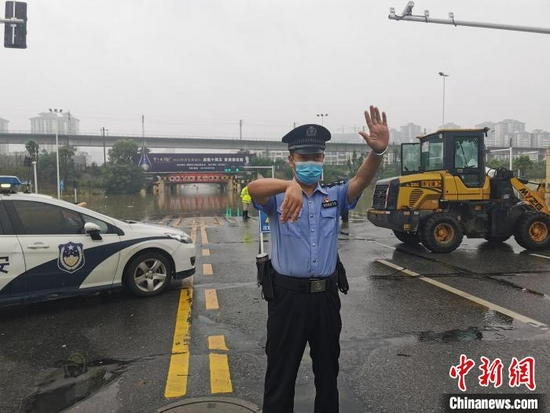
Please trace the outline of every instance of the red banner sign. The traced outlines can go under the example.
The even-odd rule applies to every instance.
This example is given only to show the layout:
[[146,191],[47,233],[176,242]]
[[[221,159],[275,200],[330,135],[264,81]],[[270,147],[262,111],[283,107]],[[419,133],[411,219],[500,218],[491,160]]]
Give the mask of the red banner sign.
[[175,174],[169,175],[164,178],[168,183],[224,183],[228,181],[230,177],[228,175],[216,173],[198,173],[194,174]]

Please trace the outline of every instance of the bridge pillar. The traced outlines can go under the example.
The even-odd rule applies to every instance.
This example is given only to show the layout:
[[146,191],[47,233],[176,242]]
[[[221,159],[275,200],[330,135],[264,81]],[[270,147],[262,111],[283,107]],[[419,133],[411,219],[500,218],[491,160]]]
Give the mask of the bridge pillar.
[[160,179],[160,180],[156,182],[155,191],[155,195],[164,195],[165,189],[165,183],[164,179]]

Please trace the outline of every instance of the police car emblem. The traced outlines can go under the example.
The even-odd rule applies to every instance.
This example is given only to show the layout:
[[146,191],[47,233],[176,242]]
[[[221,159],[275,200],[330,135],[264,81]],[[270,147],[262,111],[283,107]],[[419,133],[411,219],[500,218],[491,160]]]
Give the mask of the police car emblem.
[[59,245],[58,268],[64,271],[69,273],[73,273],[83,267],[85,263],[84,258],[83,248],[83,244],[79,243],[68,242],[68,243]]
[[306,130],[306,136],[311,137],[316,136],[317,134],[317,129],[315,127],[311,126]]

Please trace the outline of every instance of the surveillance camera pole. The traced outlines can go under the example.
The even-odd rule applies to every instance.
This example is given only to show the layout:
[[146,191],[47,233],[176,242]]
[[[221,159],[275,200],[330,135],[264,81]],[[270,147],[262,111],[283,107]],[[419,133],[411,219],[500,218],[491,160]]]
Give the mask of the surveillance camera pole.
[[414,2],[409,1],[404,10],[402,15],[397,15],[395,12],[395,8],[390,8],[390,13],[388,17],[389,19],[399,21],[403,20],[406,21],[411,21],[425,23],[429,23],[444,24],[456,26],[465,26],[474,27],[495,29],[526,32],[546,34],[550,34],[550,29],[546,28],[542,28],[525,26],[509,25],[490,23],[478,22],[474,22],[458,20],[454,19],[454,13],[449,13],[449,19],[437,19],[431,18],[428,10],[424,10],[424,15],[412,15],[412,9],[414,6]]

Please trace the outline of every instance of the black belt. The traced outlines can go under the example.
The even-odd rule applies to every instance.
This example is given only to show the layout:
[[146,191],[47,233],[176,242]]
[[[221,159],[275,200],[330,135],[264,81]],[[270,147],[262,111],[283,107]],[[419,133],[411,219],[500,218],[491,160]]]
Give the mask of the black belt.
[[323,292],[329,289],[333,284],[337,284],[337,274],[336,272],[329,276],[325,277],[304,278],[292,277],[283,275],[273,272],[273,284],[290,290],[306,293],[316,293]]

